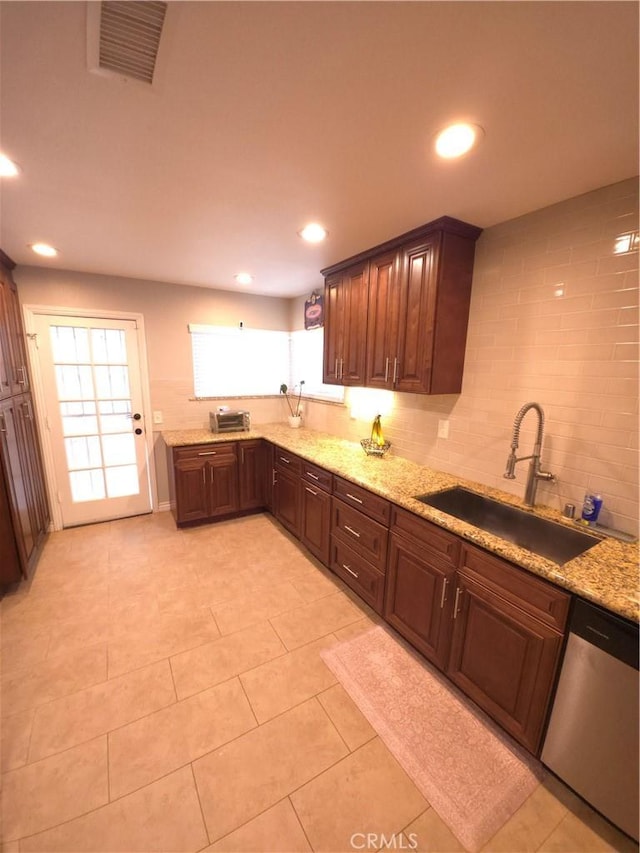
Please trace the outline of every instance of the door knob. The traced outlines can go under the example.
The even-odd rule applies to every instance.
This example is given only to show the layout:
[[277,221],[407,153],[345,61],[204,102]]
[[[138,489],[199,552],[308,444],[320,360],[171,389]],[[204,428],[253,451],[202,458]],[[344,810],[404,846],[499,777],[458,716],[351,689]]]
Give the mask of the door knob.
[[141,415],[140,413],[134,413],[132,417],[133,417],[134,420],[140,420],[142,416]]
[[140,428],[136,428],[134,431],[136,435],[138,435],[142,434],[143,430]]

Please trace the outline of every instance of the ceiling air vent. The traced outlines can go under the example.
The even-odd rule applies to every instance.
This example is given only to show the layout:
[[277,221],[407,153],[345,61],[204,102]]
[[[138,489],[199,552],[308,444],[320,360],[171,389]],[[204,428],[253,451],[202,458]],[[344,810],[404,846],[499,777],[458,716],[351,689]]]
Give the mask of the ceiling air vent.
[[104,69],[152,84],[158,50],[168,3],[151,0],[102,0],[100,7],[99,54],[99,68]]

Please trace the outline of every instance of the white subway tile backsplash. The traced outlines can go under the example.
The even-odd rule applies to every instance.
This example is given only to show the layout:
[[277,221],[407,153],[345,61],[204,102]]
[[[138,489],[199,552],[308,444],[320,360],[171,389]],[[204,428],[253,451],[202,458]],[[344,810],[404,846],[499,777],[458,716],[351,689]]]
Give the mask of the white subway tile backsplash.
[[[517,481],[502,479],[515,414],[524,403],[534,399],[544,407],[546,418],[543,461],[557,475],[557,483],[539,487],[539,501],[560,509],[568,500],[579,505],[586,489],[601,491],[604,499],[603,523],[638,533],[638,308],[638,252],[614,255],[615,236],[638,228],[638,180],[631,179],[486,229],[477,244],[464,382],[461,395],[433,398],[395,393],[393,413],[383,419],[383,428],[393,447],[391,452],[522,497],[527,463],[517,465]],[[347,411],[314,403],[307,406],[307,424],[355,440],[366,436],[370,425],[349,419]],[[521,433],[521,449],[527,452],[533,439],[534,419],[526,416]],[[450,439],[437,439],[437,425],[444,412],[450,423]]]

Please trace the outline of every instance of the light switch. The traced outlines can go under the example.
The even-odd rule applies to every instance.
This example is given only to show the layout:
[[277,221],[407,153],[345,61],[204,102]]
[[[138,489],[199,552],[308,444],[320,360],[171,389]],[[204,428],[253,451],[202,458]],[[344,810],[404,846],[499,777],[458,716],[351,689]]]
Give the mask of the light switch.
[[438,425],[438,438],[447,439],[449,438],[449,420],[439,420]]
[[156,410],[154,411],[153,412],[153,423],[156,424],[163,424],[163,415],[162,411]]

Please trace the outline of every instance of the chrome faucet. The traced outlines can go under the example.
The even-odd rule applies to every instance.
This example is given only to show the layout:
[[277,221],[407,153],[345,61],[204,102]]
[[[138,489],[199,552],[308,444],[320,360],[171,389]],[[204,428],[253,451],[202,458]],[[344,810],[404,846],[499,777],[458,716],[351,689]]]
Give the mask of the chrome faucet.
[[[534,506],[538,480],[552,481],[555,479],[554,475],[541,469],[541,448],[543,439],[544,413],[539,403],[532,402],[524,405],[517,414],[514,421],[511,449],[507,462],[506,470],[503,476],[507,479],[515,479],[515,466],[518,462],[530,459],[530,463],[524,497],[524,505],[529,506]],[[532,455],[521,457],[515,457],[519,444],[519,434],[522,421],[527,412],[532,409],[538,414],[538,426],[534,448]]]

